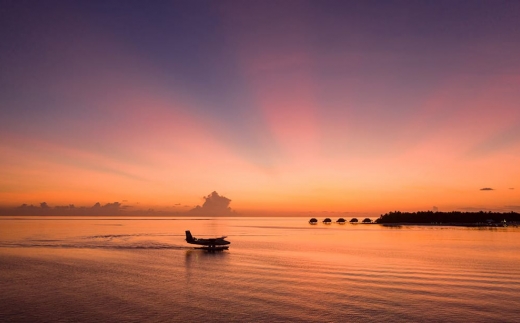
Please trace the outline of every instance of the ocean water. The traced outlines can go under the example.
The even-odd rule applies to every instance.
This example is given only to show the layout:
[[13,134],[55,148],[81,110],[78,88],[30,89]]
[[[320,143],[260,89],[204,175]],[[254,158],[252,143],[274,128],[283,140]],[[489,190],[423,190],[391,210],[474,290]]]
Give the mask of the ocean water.
[[[93,322],[104,321],[145,322],[289,322],[520,322],[520,228],[474,228],[431,226],[409,226],[387,227],[379,225],[350,224],[308,225],[308,218],[210,218],[22,217],[2,217],[0,223],[0,322]],[[184,241],[184,231],[189,229],[195,237],[229,236],[230,250],[219,253],[209,253],[195,249]]]

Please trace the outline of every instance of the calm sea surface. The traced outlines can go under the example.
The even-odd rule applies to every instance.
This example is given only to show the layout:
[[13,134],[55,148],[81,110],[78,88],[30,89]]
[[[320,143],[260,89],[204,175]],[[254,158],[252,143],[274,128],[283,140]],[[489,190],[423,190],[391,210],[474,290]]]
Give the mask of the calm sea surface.
[[[92,322],[96,321],[159,322],[185,321],[198,322],[281,322],[294,321],[317,322],[520,322],[520,228],[480,228],[413,226],[391,227],[357,224],[308,225],[308,218],[102,218],[2,217],[0,224],[0,322]],[[229,251],[213,254],[198,250],[185,243],[184,231],[189,229],[198,238],[226,235],[231,243]]]

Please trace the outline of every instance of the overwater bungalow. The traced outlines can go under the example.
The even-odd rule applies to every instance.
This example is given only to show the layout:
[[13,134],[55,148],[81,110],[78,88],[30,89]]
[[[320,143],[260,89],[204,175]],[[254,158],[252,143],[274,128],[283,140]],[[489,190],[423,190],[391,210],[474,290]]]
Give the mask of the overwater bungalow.
[[348,222],[353,223],[358,223],[358,219],[357,218],[353,218]]
[[324,224],[331,224],[331,222],[332,222],[330,218],[325,218],[323,221]]
[[364,223],[372,223],[372,220],[370,218],[366,218],[361,222]]
[[319,221],[315,218],[311,218],[309,221],[310,224],[317,224],[318,222]]
[[343,218],[339,218],[336,222],[336,223],[341,224],[345,224],[346,222],[347,221]]

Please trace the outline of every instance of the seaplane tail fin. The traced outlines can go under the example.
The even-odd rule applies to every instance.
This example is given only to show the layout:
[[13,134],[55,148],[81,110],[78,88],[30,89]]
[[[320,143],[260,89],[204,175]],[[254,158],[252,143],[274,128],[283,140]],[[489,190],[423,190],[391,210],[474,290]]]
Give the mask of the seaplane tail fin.
[[194,239],[190,231],[191,230],[187,230],[185,231],[186,235],[186,241],[189,243],[194,241]]

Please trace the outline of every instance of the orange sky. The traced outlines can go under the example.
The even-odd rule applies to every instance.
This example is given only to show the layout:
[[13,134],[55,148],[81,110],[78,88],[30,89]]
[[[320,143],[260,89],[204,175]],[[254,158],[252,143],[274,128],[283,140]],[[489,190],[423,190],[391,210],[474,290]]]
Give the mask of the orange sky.
[[348,4],[289,2],[278,7],[260,3],[250,8],[235,1],[201,7],[173,3],[165,14],[158,3],[145,11],[130,4],[121,4],[121,14],[112,17],[94,3],[86,8],[80,3],[61,8],[24,8],[15,4],[5,10],[11,18],[5,21],[16,34],[0,33],[9,51],[0,52],[3,88],[0,92],[0,205],[9,206],[46,202],[52,206],[120,202],[133,208],[184,211],[202,203],[202,197],[214,191],[231,199],[231,208],[245,214],[270,214],[298,212],[385,212],[394,210],[411,211],[437,208],[442,211],[479,209],[503,211],[520,210],[520,46],[520,25],[508,6],[491,5],[452,11],[410,3],[407,8],[392,6],[347,8]]

